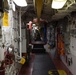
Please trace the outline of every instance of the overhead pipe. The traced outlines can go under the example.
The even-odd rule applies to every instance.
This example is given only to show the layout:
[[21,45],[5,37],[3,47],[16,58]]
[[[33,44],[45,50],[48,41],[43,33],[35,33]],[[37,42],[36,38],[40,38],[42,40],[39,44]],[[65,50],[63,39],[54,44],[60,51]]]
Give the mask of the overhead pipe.
[[20,59],[22,56],[22,46],[21,35],[22,37],[21,31],[22,33],[21,28],[21,9],[20,7],[19,16],[19,20],[20,32],[20,44],[19,42],[20,46]]
[[34,7],[36,10],[36,0],[33,0]]
[[34,2],[34,6],[36,10],[38,19],[38,24],[40,21],[41,13],[43,5],[43,0],[33,0]]

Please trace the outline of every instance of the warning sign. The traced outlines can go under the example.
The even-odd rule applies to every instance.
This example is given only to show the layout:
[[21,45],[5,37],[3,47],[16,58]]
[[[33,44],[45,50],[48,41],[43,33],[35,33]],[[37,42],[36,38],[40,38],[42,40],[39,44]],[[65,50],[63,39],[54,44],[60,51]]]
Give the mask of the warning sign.
[[3,26],[9,26],[8,23],[8,13],[6,12],[4,12],[3,21]]

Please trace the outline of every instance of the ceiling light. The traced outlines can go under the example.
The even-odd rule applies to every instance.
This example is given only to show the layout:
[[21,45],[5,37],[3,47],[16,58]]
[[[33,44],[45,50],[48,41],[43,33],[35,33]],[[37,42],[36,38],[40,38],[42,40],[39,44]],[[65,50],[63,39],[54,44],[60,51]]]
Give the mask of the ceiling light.
[[61,9],[63,7],[67,0],[53,0],[52,3],[52,8],[55,9]]
[[27,6],[27,4],[26,0],[13,0],[18,6],[23,7]]
[[34,27],[35,30],[39,29],[37,28],[39,27]]
[[15,11],[15,4],[13,2],[12,5],[13,11]]

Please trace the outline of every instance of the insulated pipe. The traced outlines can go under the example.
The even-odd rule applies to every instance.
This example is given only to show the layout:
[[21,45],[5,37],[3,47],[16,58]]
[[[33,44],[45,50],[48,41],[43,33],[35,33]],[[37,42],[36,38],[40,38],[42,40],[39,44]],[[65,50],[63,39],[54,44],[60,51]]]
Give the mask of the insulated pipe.
[[37,1],[33,0],[34,7],[36,10],[36,2]]
[[37,12],[38,22],[40,22],[41,13],[43,4],[43,0],[36,0],[36,4],[37,8],[36,6]]
[[22,37],[21,30],[21,9],[20,7],[19,16],[19,20],[20,32],[20,57],[22,57],[22,44],[21,35]]
[[36,9],[38,20],[39,23],[40,21],[41,13],[43,5],[43,0],[33,0],[35,9]]

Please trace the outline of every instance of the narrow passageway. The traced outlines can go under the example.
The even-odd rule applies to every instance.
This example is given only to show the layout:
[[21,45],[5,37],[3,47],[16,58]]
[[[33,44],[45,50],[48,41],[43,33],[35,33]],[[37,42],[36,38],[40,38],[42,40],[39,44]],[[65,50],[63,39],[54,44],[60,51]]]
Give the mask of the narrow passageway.
[[[47,53],[43,53],[45,54],[31,54],[31,59],[29,63],[30,64],[24,64],[21,69],[19,75],[59,75],[61,74],[58,74],[57,70],[58,72],[58,70],[62,70],[66,72],[66,74],[66,75],[72,75],[74,74],[71,74],[71,73],[66,67],[61,60],[55,59],[54,60],[50,57],[52,56]],[[52,71],[54,72],[51,74],[50,73]],[[65,75],[65,74],[62,74],[61,75]]]
[[49,75],[49,71],[55,71],[51,74],[55,75],[59,75],[55,66],[52,60],[48,54],[46,53],[42,54],[36,54],[35,57],[33,66],[33,70],[32,75]]
[[72,75],[70,72],[65,66],[60,59],[59,59],[52,57],[53,53],[52,56],[50,52],[47,52],[46,47],[48,46],[44,47],[44,44],[41,42],[36,42],[38,41],[34,42],[32,51],[31,55],[31,59],[28,65],[26,62],[25,65],[22,66],[21,70],[19,75]]
[[[44,44],[40,44],[40,45],[37,43],[35,43],[33,49],[32,53],[33,52],[32,54],[31,52],[31,59],[28,64],[26,63],[23,65],[20,71],[19,75],[72,75],[70,72],[65,66],[62,62],[63,61],[56,59],[58,58],[53,59],[51,56],[50,51],[48,54],[47,49],[46,51],[43,45]],[[43,51],[40,51],[41,50]]]
[[0,0],[0,75],[76,75],[76,0]]
[[47,52],[44,47],[44,43],[40,41],[36,41],[33,45],[33,51],[31,52],[35,53],[35,57],[33,63],[33,68],[32,75],[49,75],[50,73],[51,70],[53,72],[51,74],[55,75],[59,75],[59,74],[51,58]]

